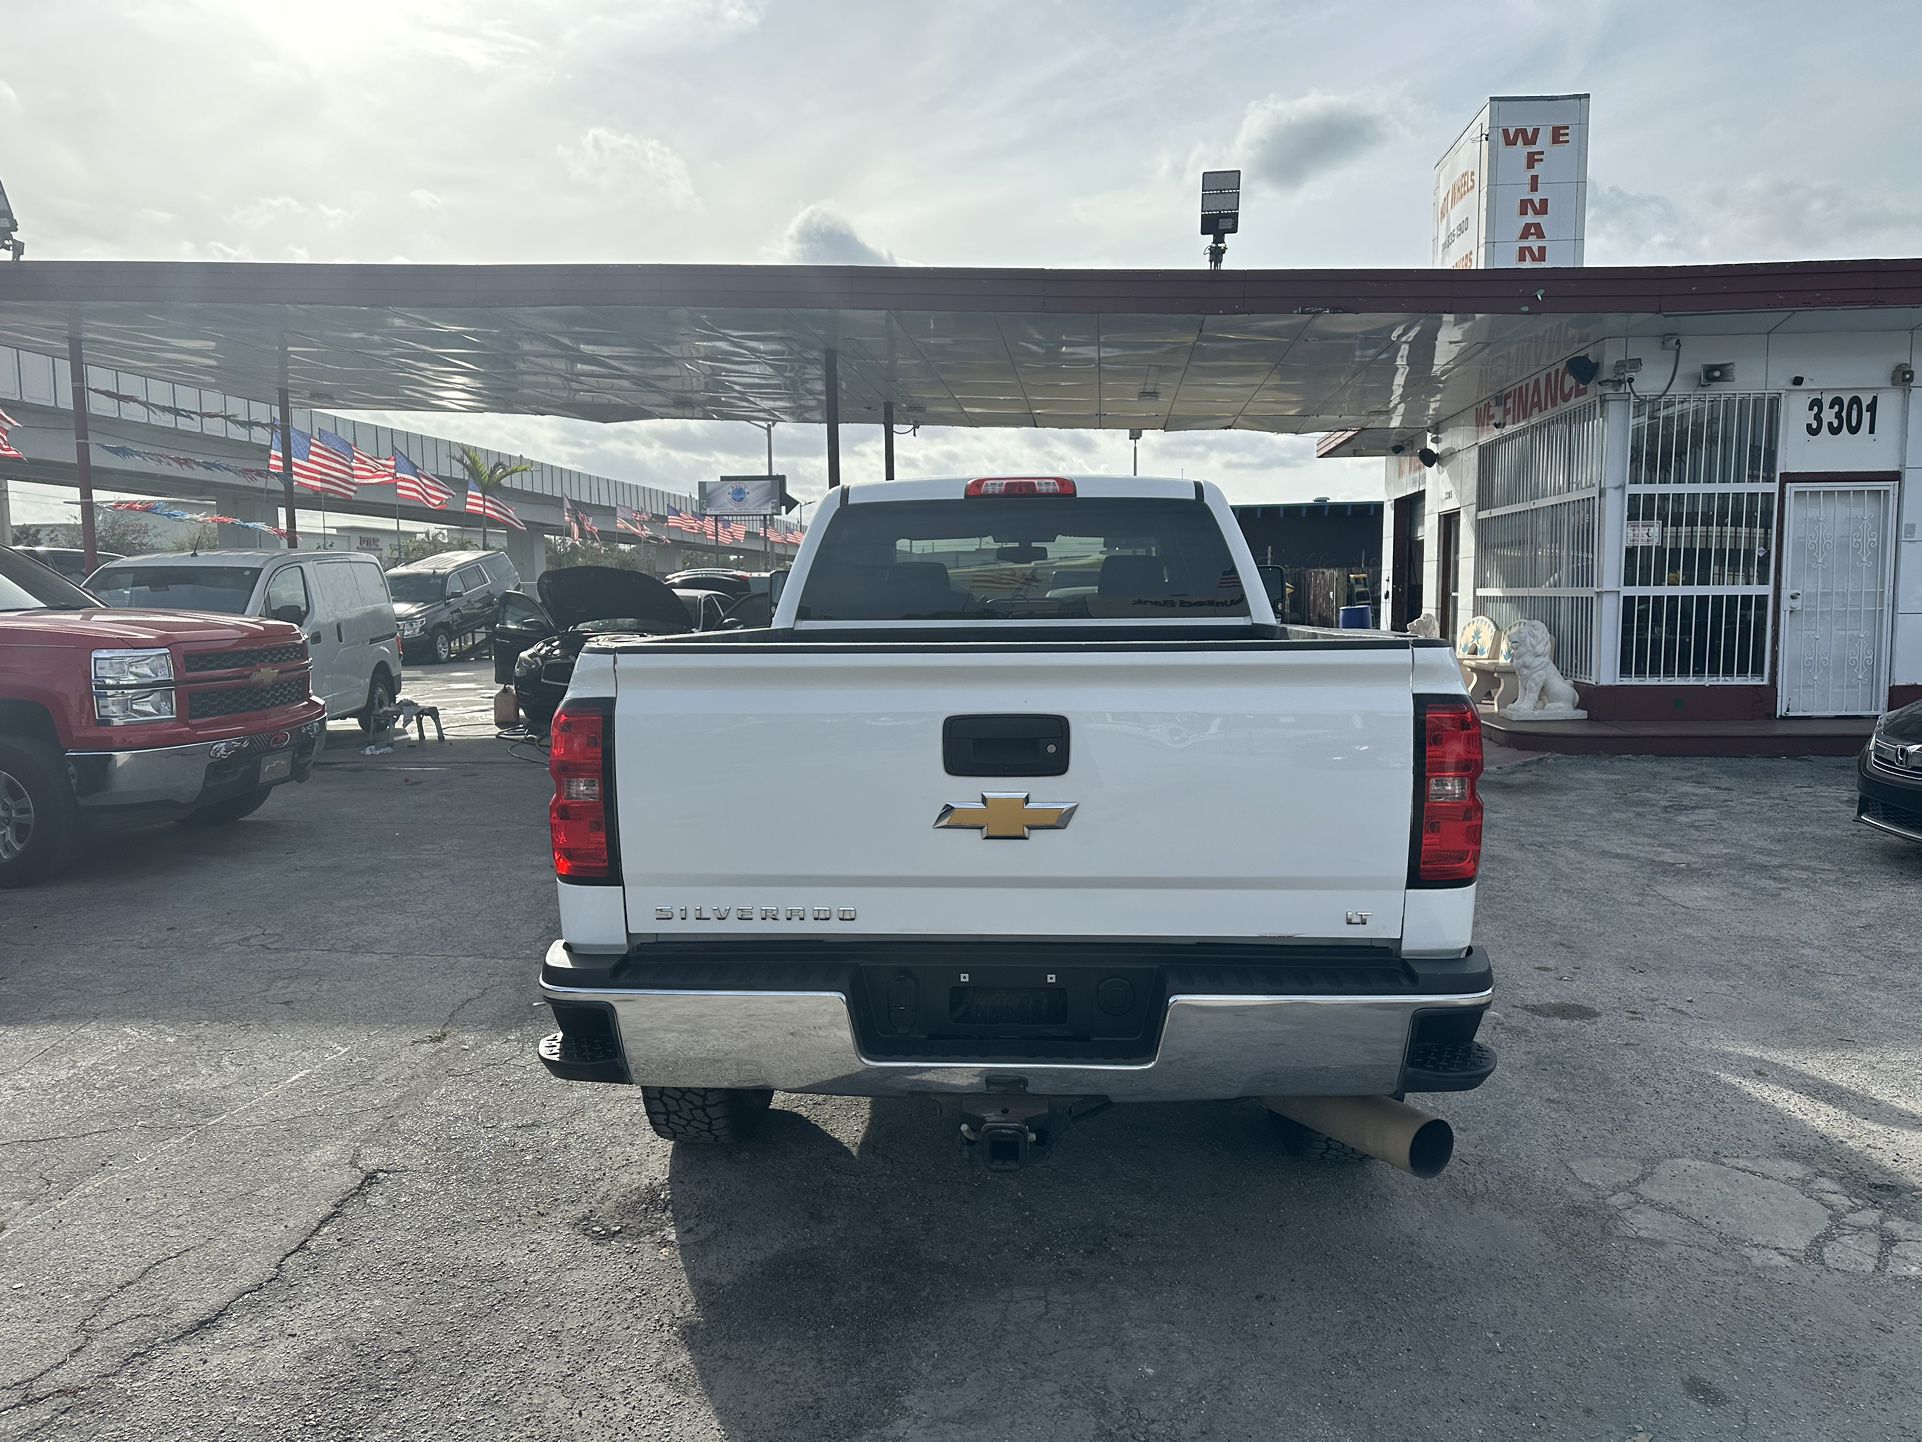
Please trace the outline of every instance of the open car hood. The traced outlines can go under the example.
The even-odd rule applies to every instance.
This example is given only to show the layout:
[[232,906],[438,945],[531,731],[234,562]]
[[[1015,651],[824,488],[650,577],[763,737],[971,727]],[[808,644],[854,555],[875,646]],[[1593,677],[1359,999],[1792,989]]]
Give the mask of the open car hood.
[[580,566],[548,570],[537,581],[538,599],[557,628],[566,630],[587,622],[612,619],[642,620],[659,629],[681,632],[692,630],[685,608],[669,588],[655,578],[636,571],[604,566]]

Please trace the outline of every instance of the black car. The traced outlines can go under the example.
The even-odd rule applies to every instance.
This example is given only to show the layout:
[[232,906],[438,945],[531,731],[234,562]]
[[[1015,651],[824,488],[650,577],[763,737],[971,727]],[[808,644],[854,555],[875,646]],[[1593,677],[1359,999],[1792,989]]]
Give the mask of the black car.
[[520,577],[510,558],[502,551],[446,551],[388,571],[387,582],[394,604],[404,660],[448,662],[462,636],[484,630],[494,622],[502,597],[520,585]]
[[1889,712],[1879,722],[1858,760],[1858,820],[1886,833],[1922,843],[1922,700]]
[[640,572],[615,567],[581,566],[544,571],[537,583],[538,600],[515,591],[504,596],[493,636],[496,682],[513,685],[520,710],[531,730],[544,734],[568,688],[578,655],[592,636],[611,633],[650,635],[681,634],[697,629],[684,600],[659,580]]

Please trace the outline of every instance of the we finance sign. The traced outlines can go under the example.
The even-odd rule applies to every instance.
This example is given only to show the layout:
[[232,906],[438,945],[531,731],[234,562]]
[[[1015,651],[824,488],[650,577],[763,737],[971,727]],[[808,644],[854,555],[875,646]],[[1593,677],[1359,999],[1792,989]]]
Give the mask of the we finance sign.
[[1446,268],[1521,268],[1583,264],[1588,153],[1589,95],[1493,97],[1437,164],[1432,256],[1435,265]]
[[1525,379],[1479,404],[1472,413],[1473,439],[1478,442],[1488,440],[1506,428],[1548,416],[1586,399],[1591,393],[1591,387],[1576,381],[1565,364],[1558,364]]

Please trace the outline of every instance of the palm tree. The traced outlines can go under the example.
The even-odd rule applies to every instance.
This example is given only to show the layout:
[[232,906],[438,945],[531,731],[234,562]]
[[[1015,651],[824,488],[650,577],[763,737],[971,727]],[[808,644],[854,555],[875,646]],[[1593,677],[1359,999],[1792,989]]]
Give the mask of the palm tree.
[[[511,463],[504,460],[488,462],[478,450],[471,446],[462,444],[457,448],[456,458],[470,486],[486,497],[493,497],[501,491],[507,478],[533,470],[533,463],[523,460]],[[481,547],[486,550],[488,518],[484,512],[481,516]]]

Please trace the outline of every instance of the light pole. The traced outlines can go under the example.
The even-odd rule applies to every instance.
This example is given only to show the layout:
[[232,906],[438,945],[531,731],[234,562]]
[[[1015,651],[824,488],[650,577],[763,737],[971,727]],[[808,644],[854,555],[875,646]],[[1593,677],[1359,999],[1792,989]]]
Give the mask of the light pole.
[[1201,204],[1200,233],[1211,238],[1206,253],[1211,271],[1220,269],[1227,247],[1226,236],[1237,233],[1240,202],[1241,174],[1239,170],[1203,171],[1201,179]]
[[0,184],[0,250],[8,253],[12,261],[19,261],[24,253],[24,243],[18,239],[18,223],[5,193],[4,186]]

